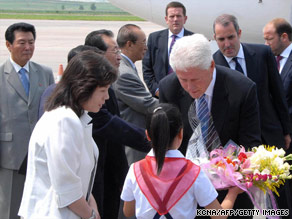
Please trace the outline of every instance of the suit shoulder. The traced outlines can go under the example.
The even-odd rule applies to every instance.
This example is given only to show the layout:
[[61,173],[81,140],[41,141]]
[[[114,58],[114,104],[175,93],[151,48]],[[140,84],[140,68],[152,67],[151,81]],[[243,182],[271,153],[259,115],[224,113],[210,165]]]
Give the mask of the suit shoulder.
[[123,58],[120,63],[119,70],[119,74],[121,75],[134,72],[134,69],[123,61]]
[[184,36],[185,35],[186,36],[194,34],[193,32],[186,29],[184,30],[185,32]]
[[221,51],[219,49],[213,54],[213,58],[216,58],[222,55]]
[[243,43],[243,45],[242,43],[243,47],[245,47],[249,49],[251,49],[257,52],[261,51],[259,52],[261,52],[265,51],[263,52],[271,52],[271,50],[269,46],[262,44],[257,44]]
[[217,75],[216,77],[223,77],[225,82],[226,81],[228,84],[232,84],[240,87],[245,85],[250,86],[255,86],[255,84],[252,80],[240,73],[234,70],[224,66],[216,65],[216,69]]
[[41,64],[35,63],[37,62],[30,61],[31,66],[32,66],[38,69],[41,69],[43,73],[44,72],[53,73],[51,68],[47,66]]
[[151,37],[155,38],[163,33],[168,31],[168,29],[164,29],[162,30],[161,30],[150,33],[149,38]]
[[175,73],[171,73],[173,74],[168,75],[161,80],[160,79],[159,86],[160,90],[162,87],[162,89],[166,87],[176,88],[176,87],[180,86],[179,80],[178,79]]

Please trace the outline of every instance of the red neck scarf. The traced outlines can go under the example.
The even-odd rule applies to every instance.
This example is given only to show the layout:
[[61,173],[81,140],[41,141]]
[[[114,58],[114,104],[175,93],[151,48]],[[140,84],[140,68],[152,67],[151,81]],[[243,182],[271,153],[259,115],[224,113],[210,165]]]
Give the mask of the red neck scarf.
[[168,213],[173,206],[178,202],[194,183],[200,171],[200,167],[191,162],[191,161],[184,158],[175,158],[165,157],[164,164],[162,170],[159,176],[157,176],[156,172],[156,162],[155,157],[150,156],[146,156],[144,159],[134,164],[134,171],[137,183],[142,192],[145,196],[150,204],[160,215],[164,215]]

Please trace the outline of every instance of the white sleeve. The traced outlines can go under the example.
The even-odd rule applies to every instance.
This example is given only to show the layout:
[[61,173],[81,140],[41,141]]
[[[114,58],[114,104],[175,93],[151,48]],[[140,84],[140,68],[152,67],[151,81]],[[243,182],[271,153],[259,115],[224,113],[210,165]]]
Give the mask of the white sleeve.
[[50,127],[50,133],[45,145],[47,157],[47,162],[50,179],[52,187],[56,195],[55,199],[57,204],[59,208],[65,207],[69,205],[83,196],[82,189],[82,183],[80,178],[77,174],[80,164],[81,152],[81,148],[84,144],[83,127],[78,117],[72,117],[72,113],[59,119],[54,127]]
[[136,183],[136,179],[134,174],[134,170],[133,165],[135,164],[131,164],[131,165],[128,172],[124,183],[123,188],[121,195],[121,199],[124,201],[133,201],[135,199],[134,196],[134,184]]
[[211,182],[207,176],[202,169],[201,169],[199,174],[195,182],[194,190],[195,194],[195,197],[198,203],[201,207],[204,207],[208,205],[212,202],[217,198],[218,194],[216,190]]

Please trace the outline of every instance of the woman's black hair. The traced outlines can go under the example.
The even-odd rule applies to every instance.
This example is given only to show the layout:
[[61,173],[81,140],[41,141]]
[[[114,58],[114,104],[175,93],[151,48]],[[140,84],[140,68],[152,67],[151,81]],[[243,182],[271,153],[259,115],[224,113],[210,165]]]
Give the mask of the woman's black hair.
[[152,146],[154,152],[157,165],[157,175],[159,175],[162,169],[164,162],[166,152],[172,145],[174,139],[180,131],[182,127],[182,120],[181,115],[177,107],[171,104],[163,103],[157,106],[157,107],[147,114],[146,121],[146,128],[149,136],[151,140]]
[[90,98],[97,87],[104,87],[114,82],[117,78],[117,72],[115,68],[109,63],[107,59],[93,51],[84,51],[79,53],[72,58],[68,64],[60,81],[57,85],[52,94],[48,100],[45,106],[45,111],[50,111],[56,108],[61,106],[65,106],[71,108],[77,115],[79,117],[81,116],[84,110],[81,106]]

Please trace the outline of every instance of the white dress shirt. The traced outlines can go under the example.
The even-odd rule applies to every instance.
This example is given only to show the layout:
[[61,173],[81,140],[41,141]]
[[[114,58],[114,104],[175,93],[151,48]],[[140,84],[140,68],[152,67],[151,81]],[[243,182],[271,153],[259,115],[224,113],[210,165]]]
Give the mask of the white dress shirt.
[[287,61],[290,54],[292,50],[292,43],[280,54],[282,57],[282,59],[280,61],[280,67],[279,72],[281,75],[281,72],[286,63],[286,61]]
[[51,219],[55,218],[62,219],[81,219],[66,206],[71,204],[82,197],[86,197],[88,191],[91,174],[98,157],[98,149],[92,137],[92,124],[88,125],[91,119],[86,112],[79,118],[70,108],[60,107],[44,114],[36,125],[31,137],[29,145],[27,173],[24,190],[19,215],[26,219]]
[[[206,95],[205,98],[208,104],[208,107],[210,113],[211,111],[212,103],[213,95],[214,87],[216,80],[216,68],[214,68],[211,82],[210,83],[204,94]],[[198,106],[198,99],[196,99],[197,103],[196,101],[196,106]]]
[[[14,62],[12,58],[10,56],[10,61],[16,72],[19,73],[20,69],[23,68],[27,71],[26,72],[25,74],[29,82],[29,61],[25,64],[26,65],[22,67],[15,62]],[[18,74],[19,78],[21,78],[21,74]]]
[[[243,48],[241,44],[240,43],[240,48],[238,52],[237,56],[236,56],[238,61],[241,66],[245,76],[247,76],[247,71],[245,59],[244,54]],[[224,56],[231,69],[235,70],[236,64],[234,63],[236,62],[232,60],[233,58],[232,56],[232,58]]]
[[173,34],[169,29],[168,32],[168,55],[169,53],[170,47],[172,39],[172,36],[175,35],[177,36],[175,41],[176,41],[182,38],[183,36],[184,38],[184,28],[182,28],[182,30],[177,34]]
[[[180,200],[173,206],[169,212],[172,218],[189,219],[194,218],[196,214],[197,202],[200,206],[204,207],[208,205],[215,200],[218,194],[209,179],[202,170],[201,170],[195,182]],[[126,178],[121,196],[121,199],[125,201],[136,201],[136,208],[135,212],[137,219],[146,219],[153,218],[157,212],[153,209],[144,195],[141,191],[136,180],[133,167],[133,163],[130,168]],[[180,158],[184,157],[180,151],[176,150],[167,150],[166,157]],[[148,156],[155,156],[152,149],[148,154]],[[160,218],[165,218],[164,216]]]

